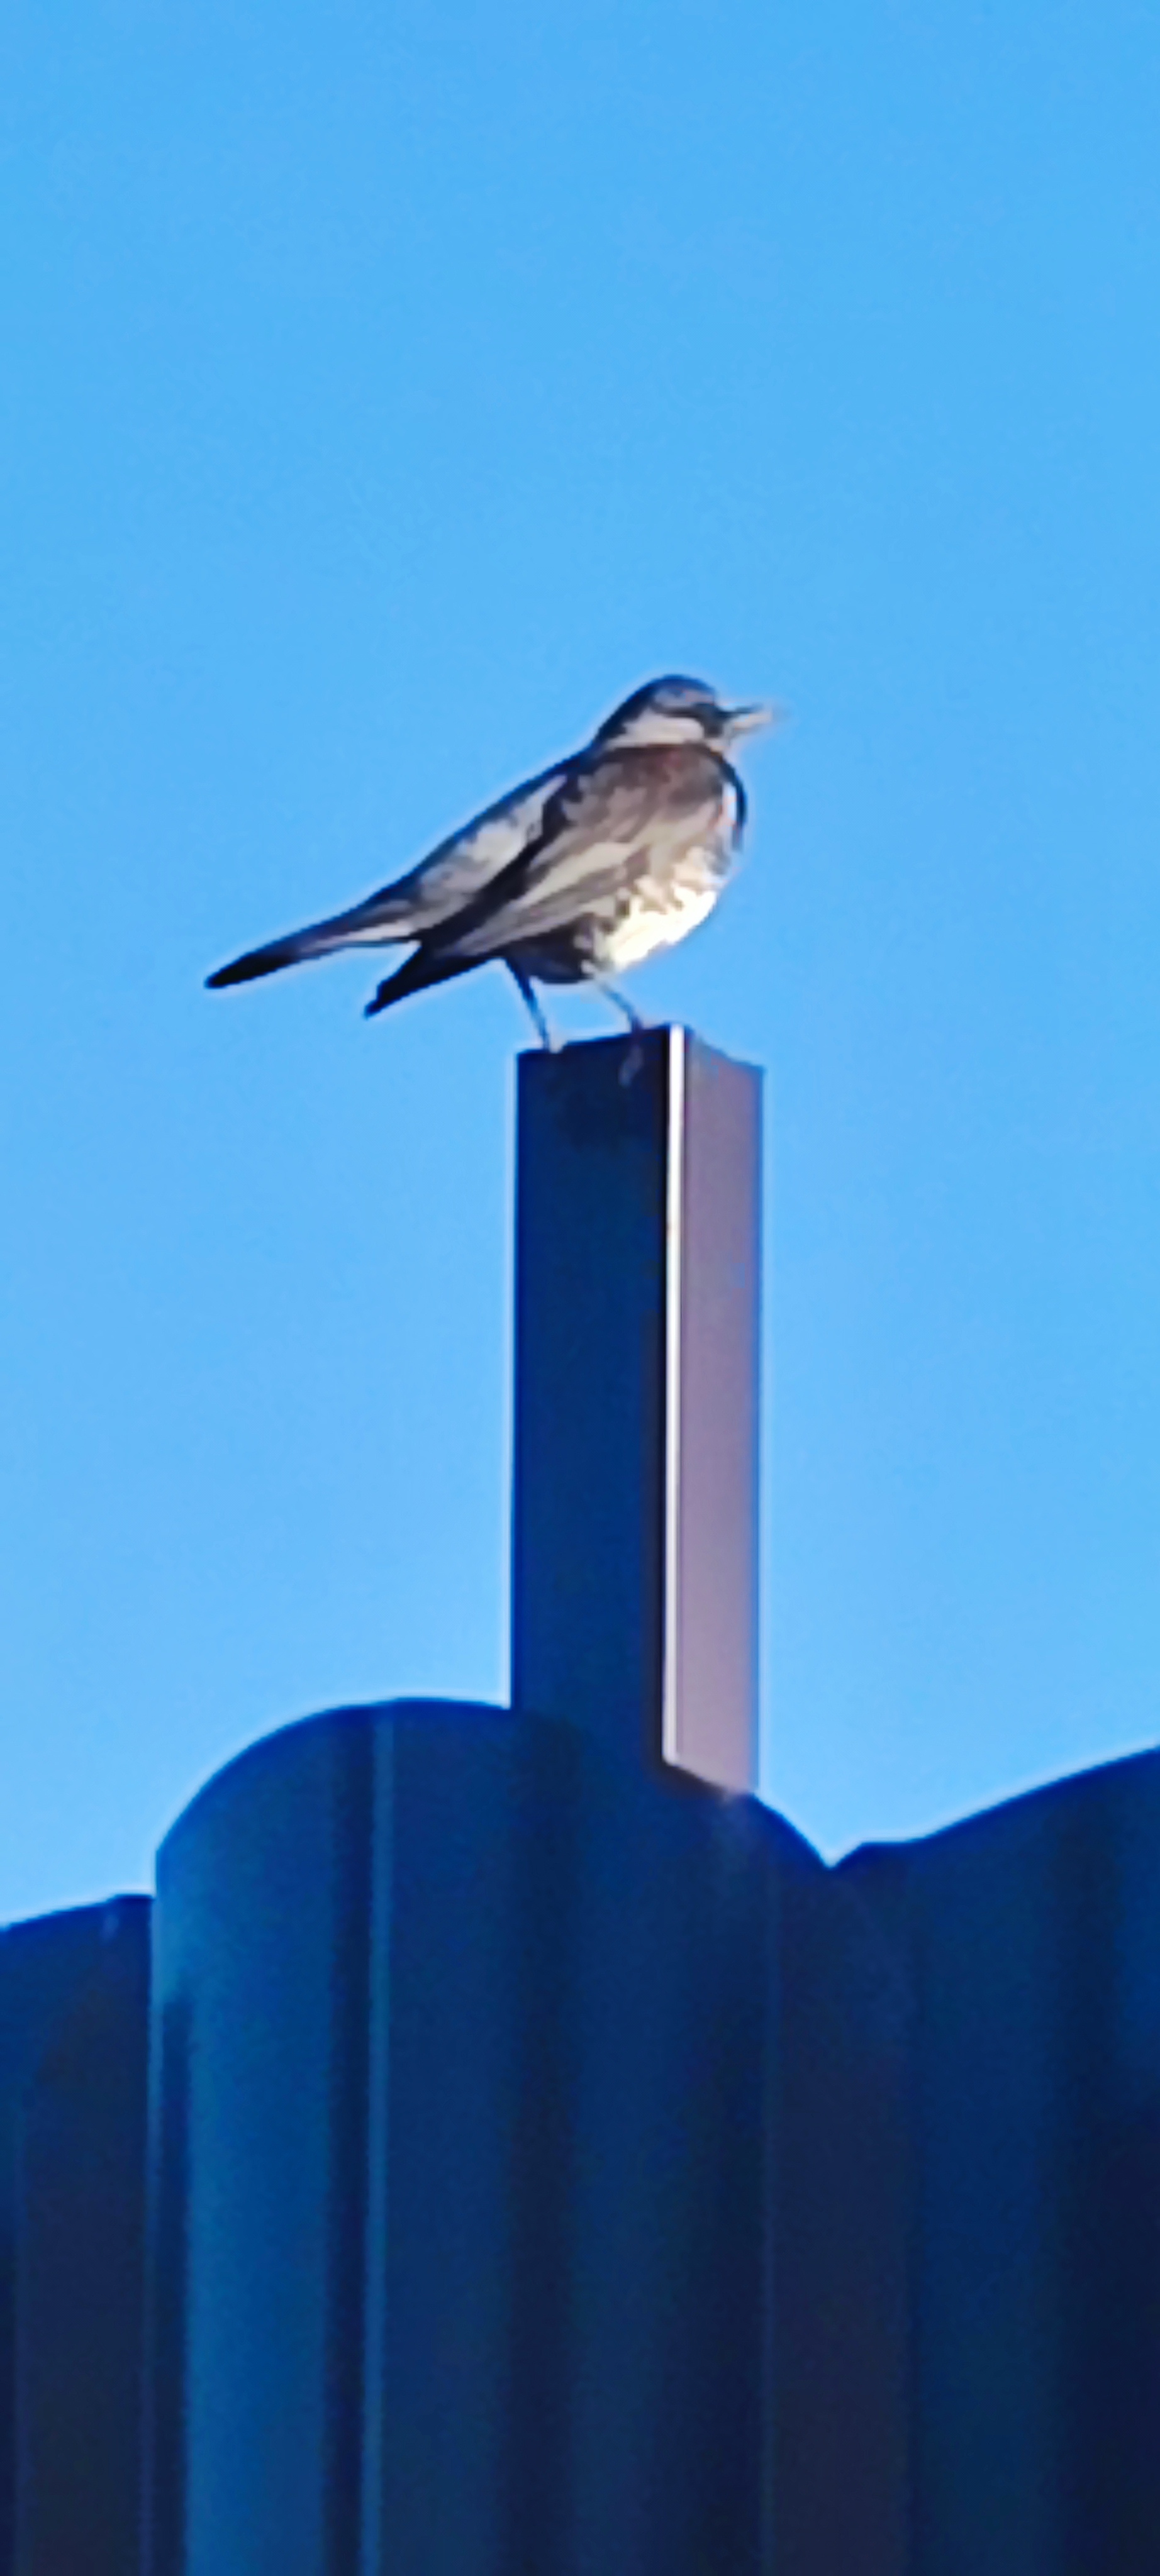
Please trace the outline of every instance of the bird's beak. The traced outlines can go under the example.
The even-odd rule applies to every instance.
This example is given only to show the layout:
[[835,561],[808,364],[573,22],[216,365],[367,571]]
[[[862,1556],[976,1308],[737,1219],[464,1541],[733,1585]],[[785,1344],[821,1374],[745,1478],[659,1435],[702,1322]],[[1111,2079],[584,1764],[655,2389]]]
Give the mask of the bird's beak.
[[761,730],[781,720],[783,711],[771,703],[757,702],[729,709],[726,728],[731,736],[740,736]]

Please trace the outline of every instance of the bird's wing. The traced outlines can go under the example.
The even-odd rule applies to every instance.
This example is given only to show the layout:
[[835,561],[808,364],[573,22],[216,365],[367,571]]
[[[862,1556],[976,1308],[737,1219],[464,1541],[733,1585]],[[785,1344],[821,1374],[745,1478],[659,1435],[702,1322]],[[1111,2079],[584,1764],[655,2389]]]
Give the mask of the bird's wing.
[[335,945],[424,936],[467,905],[538,838],[547,805],[569,776],[571,764],[561,763],[510,791],[429,852],[411,871],[345,912],[317,926],[318,932],[332,935]]
[[429,946],[441,957],[482,958],[553,935],[623,894],[625,888],[671,854],[719,836],[728,799],[723,767],[711,754],[684,749],[611,752],[574,764],[545,805],[539,836],[457,914],[436,928]]

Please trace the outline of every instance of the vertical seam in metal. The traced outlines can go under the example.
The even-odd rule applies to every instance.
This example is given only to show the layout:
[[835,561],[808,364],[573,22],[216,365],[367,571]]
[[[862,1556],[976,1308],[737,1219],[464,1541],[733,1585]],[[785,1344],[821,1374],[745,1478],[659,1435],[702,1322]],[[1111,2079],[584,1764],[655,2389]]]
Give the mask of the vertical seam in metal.
[[523,1136],[525,1084],[522,1053],[516,1057],[512,1119],[512,1215],[509,1231],[508,1327],[511,1370],[507,1417],[508,1455],[507,1686],[509,1703],[513,1708],[521,1703],[523,1684],[522,1668],[524,1659],[521,1606],[523,1595],[522,1536],[524,1469],[521,1437],[524,1337],[521,1318],[523,1287],[523,1235],[525,1200]]
[[384,2503],[383,2412],[389,2327],[388,2304],[389,2095],[391,1938],[394,1856],[393,1849],[396,1727],[379,1725],[374,1731],[368,1991],[369,2021],[364,2272],[365,2276],[362,2389],[363,2432],[360,2576],[380,2576]]
[[681,1370],[683,1311],[683,1267],[687,1032],[676,1026],[669,1033],[666,1121],[667,1134],[664,1269],[664,1429],[663,1436],[664,1520],[662,1626],[661,1738],[663,1759],[672,1764],[678,1762],[678,1697],[680,1578]]
[[330,1932],[327,1947],[328,1977],[326,2171],[322,2240],[325,2286],[319,2567],[329,2576],[346,2576],[358,2556],[363,2481],[366,2183],[371,1860],[373,1740],[361,1713],[354,1713],[326,1747]]

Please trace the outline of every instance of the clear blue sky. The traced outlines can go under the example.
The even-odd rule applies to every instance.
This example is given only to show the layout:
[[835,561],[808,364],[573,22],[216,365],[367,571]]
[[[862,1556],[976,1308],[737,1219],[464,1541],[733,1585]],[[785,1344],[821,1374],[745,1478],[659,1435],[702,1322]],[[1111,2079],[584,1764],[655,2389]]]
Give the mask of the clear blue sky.
[[[299,0],[10,0],[0,37],[3,834],[6,865],[1,1915],[147,1882],[154,1842],[204,1776],[259,1731],[349,1698],[504,1692],[509,1123],[521,1007],[498,969],[364,1026],[368,966],[345,961],[238,994],[207,996],[202,975],[238,948],[359,896],[505,784],[569,744],[649,671],[683,667],[794,708],[793,728],[754,753],[751,864],[708,931],[636,980],[640,1005],[768,1066],[771,1128],[766,1704],[768,1793],[825,1849],[922,1829],[1046,1777],[1153,1741],[1160,1716],[1160,474],[1160,24],[1145,0],[997,0],[969,5],[593,0],[561,7]],[[567,1012],[575,1034],[606,1025],[583,999]]]

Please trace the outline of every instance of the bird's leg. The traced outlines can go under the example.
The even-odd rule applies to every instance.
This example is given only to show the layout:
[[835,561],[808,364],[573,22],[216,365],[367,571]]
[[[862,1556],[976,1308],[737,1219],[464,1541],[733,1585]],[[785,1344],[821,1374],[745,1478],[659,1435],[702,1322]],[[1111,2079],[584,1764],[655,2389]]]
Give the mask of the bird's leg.
[[505,961],[520,991],[542,1044],[547,1051],[555,1051],[556,1040],[530,978],[525,971],[510,960]]
[[619,1079],[622,1086],[626,1086],[633,1081],[644,1061],[643,1049],[639,1040],[648,1025],[634,1007],[621,992],[602,982],[600,988],[611,1004],[621,1012],[633,1034],[634,1043],[630,1047],[620,1071]]
[[629,1027],[637,1034],[641,1033],[648,1025],[628,999],[618,990],[603,982],[600,988],[610,1003],[621,1012]]

